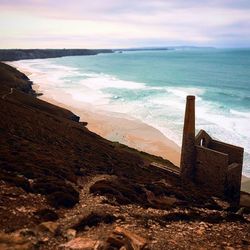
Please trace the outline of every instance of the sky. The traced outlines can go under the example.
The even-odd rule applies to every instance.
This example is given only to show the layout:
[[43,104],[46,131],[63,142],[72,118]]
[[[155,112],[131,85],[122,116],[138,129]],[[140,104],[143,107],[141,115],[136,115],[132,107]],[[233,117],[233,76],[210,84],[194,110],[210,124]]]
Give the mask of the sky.
[[178,46],[202,46],[225,47],[250,47],[250,0],[0,0],[0,48],[114,48]]

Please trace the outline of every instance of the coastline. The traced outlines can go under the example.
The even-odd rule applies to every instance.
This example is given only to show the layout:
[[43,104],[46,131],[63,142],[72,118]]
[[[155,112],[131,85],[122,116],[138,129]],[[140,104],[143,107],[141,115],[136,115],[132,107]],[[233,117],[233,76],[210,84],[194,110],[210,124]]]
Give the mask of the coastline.
[[[80,117],[80,121],[88,123],[87,128],[91,131],[111,141],[116,141],[136,149],[158,156],[162,157],[170,161],[179,167],[180,163],[180,147],[160,132],[160,131],[153,127],[136,119],[129,117],[120,117],[118,112],[114,114],[112,113],[96,109],[94,106],[73,100],[72,96],[57,92],[56,93],[48,92],[41,82],[33,82],[32,88],[38,93],[43,93],[38,98],[58,106],[68,109]],[[6,62],[10,65],[18,69],[29,77],[33,74],[31,70],[21,66],[19,62]],[[242,175],[242,181],[241,190],[250,194],[250,178],[246,176]],[[57,100],[66,100],[63,104],[62,102]],[[54,97],[56,95],[57,101]]]
[[[111,141],[116,141],[120,143],[124,144],[128,146],[147,153],[162,157],[169,160],[176,165],[179,166],[180,156],[180,149],[177,144],[176,144],[166,137],[158,130],[136,119],[130,119],[122,117],[117,117],[109,113],[98,110],[92,107],[81,105],[81,108],[77,108],[74,104],[70,105],[59,102],[52,98],[44,95],[39,96],[38,98],[53,104],[67,109],[71,111],[75,114],[80,117],[80,122],[87,122],[87,128],[91,131]],[[40,89],[39,84],[34,84],[34,90],[39,93]]]
[[[87,104],[73,100],[71,96],[63,93],[47,91],[41,83],[37,82],[33,82],[32,87],[37,93],[43,93],[38,98],[58,106],[68,109],[80,117],[80,122],[88,122],[87,128],[91,131],[111,141],[115,141],[144,152],[165,158],[174,164],[179,167],[180,161],[180,147],[154,127],[140,121],[140,120],[129,117],[125,117],[118,113],[113,113],[97,109],[92,105]],[[6,63],[16,68],[29,77],[33,74],[30,69],[21,66],[19,62],[8,62]],[[57,100],[66,100],[64,103]]]

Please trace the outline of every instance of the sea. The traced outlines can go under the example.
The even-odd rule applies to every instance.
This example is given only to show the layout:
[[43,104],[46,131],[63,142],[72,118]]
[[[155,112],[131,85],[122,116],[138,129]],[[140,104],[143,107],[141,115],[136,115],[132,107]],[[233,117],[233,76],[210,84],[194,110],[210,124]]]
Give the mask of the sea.
[[196,130],[205,129],[213,138],[245,148],[243,173],[250,177],[250,49],[183,48],[167,50],[116,51],[115,53],[101,54],[93,56],[77,56],[36,60],[25,60],[18,62],[23,66],[30,69],[34,74],[30,75],[31,80],[40,84],[46,84],[46,91],[57,91],[69,95],[77,102],[91,105],[104,112],[109,112],[113,115],[135,118],[156,128],[169,138],[181,146],[183,124],[186,95],[196,95]]

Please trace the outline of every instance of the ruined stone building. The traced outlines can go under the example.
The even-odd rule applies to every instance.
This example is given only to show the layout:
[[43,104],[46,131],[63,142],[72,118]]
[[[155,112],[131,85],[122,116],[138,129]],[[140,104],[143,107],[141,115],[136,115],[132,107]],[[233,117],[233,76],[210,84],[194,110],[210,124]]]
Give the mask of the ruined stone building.
[[207,189],[211,194],[228,199],[237,203],[239,201],[240,193],[243,158],[243,148],[215,140],[204,130],[200,130],[196,136],[195,133],[195,96],[187,96],[186,105],[183,134],[182,150],[181,155],[180,174],[182,179],[188,181],[192,181]]

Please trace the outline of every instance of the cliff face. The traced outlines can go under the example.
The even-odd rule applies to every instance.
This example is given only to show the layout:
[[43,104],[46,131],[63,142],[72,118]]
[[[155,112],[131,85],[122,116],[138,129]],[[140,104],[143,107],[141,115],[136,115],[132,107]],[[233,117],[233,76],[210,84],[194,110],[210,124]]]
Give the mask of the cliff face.
[[71,120],[72,112],[39,100],[28,91],[21,91],[27,79],[23,74],[8,66],[0,63],[0,124],[0,249],[107,249],[216,249],[224,249],[236,246],[240,249],[247,249],[250,245],[250,218],[248,214],[234,213],[228,203],[211,196],[190,183],[183,183],[175,176],[149,165],[153,161],[172,167],[170,162],[106,140],[88,130],[84,124]]
[[10,66],[0,62],[0,73],[1,85],[4,86],[11,88],[15,88],[26,93],[32,94],[36,94],[35,93],[32,88],[32,83],[26,75],[20,72],[14,68]]
[[52,58],[68,56],[72,56],[91,55],[96,55],[100,53],[110,53],[114,52],[112,50],[104,49],[91,50],[87,49],[0,49],[0,61],[12,61],[28,59],[35,59]]

